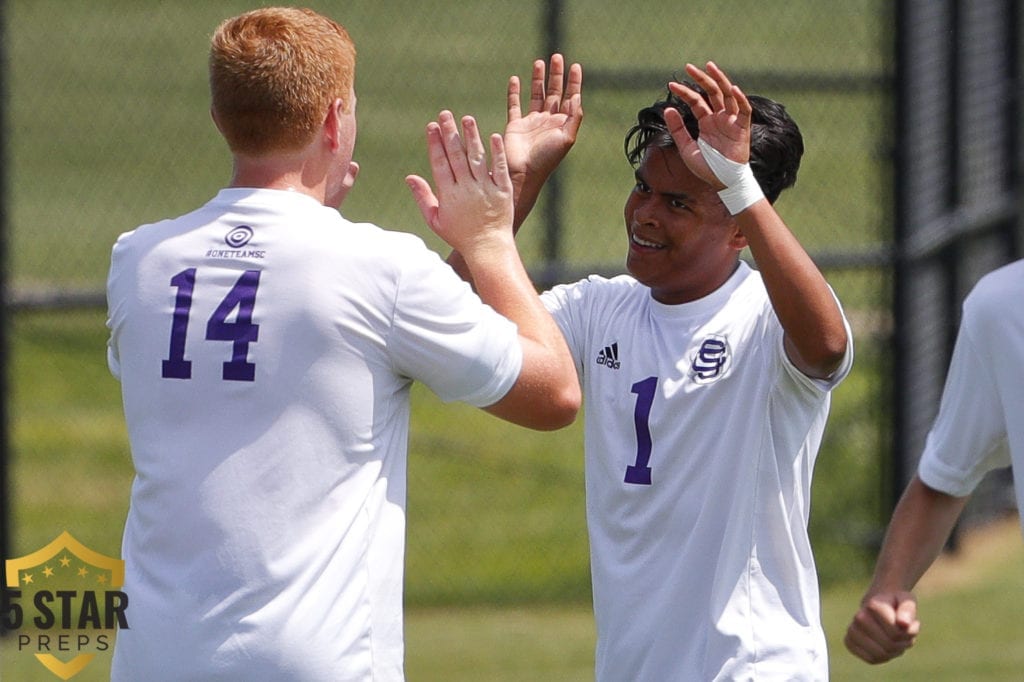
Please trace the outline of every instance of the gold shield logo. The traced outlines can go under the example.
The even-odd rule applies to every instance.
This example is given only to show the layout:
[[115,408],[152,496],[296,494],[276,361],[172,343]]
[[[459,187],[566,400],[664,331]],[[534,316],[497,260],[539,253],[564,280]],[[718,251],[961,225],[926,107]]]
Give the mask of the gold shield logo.
[[6,589],[1,614],[6,628],[17,631],[18,650],[33,653],[40,663],[60,679],[67,680],[81,672],[95,657],[97,652],[109,651],[115,628],[127,628],[128,597],[121,589],[124,581],[124,561],[101,554],[87,547],[65,530],[50,543],[33,553],[5,562]]

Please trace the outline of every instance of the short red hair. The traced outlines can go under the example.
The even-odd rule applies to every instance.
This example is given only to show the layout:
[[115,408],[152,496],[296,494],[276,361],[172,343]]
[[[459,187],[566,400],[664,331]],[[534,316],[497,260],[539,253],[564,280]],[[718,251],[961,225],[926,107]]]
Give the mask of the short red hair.
[[209,60],[209,77],[213,112],[232,152],[252,156],[300,149],[308,144],[322,124],[331,102],[341,97],[347,112],[354,103],[350,101],[354,79],[356,49],[346,30],[338,23],[311,10],[290,8],[262,8],[224,21],[212,36]]

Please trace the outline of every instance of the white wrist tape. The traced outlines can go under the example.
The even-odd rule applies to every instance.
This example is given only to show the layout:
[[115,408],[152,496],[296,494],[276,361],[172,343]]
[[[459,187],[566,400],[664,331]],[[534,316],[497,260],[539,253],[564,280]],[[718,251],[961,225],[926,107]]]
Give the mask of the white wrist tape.
[[727,158],[699,137],[697,143],[708,165],[718,179],[727,187],[718,192],[719,196],[731,215],[736,215],[764,197],[763,192],[754,175],[749,163],[741,164]]

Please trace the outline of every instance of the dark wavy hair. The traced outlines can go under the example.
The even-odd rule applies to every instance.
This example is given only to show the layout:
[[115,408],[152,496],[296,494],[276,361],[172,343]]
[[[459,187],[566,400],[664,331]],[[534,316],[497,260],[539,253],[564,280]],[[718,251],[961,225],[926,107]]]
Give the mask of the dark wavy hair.
[[[747,95],[752,107],[751,149],[750,162],[753,172],[767,199],[774,203],[783,190],[795,184],[804,147],[801,132],[782,104],[758,95]],[[664,121],[664,109],[675,108],[681,112],[687,130],[694,139],[698,138],[699,130],[696,118],[687,104],[667,89],[666,97],[638,111],[636,124],[627,132],[624,142],[625,155],[634,168],[640,165],[649,147],[670,148],[676,147]],[[706,93],[693,83],[686,84],[707,99]]]

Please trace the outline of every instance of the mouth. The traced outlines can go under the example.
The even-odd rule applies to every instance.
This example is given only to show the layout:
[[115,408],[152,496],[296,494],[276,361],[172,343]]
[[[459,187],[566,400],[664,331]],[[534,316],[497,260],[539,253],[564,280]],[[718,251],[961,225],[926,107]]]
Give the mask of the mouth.
[[650,241],[639,236],[633,231],[630,232],[630,241],[632,245],[647,249],[653,249],[657,250],[664,249],[665,245]]

